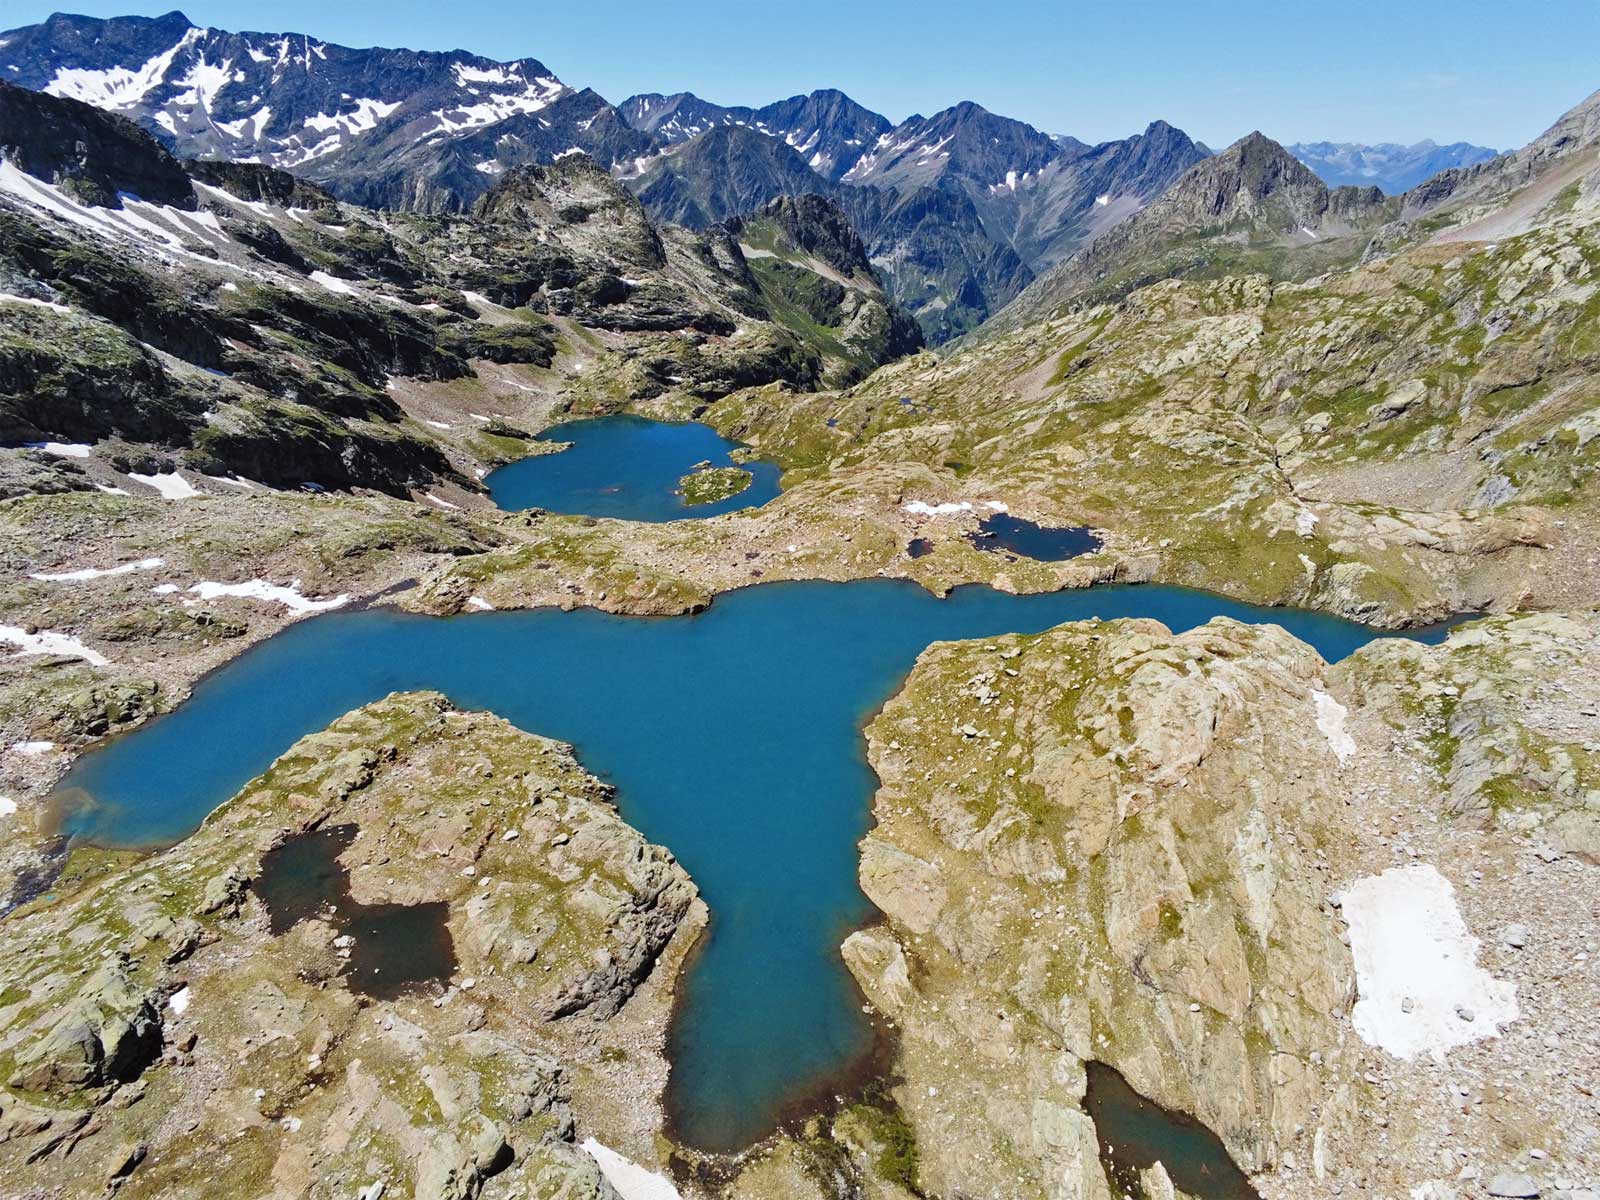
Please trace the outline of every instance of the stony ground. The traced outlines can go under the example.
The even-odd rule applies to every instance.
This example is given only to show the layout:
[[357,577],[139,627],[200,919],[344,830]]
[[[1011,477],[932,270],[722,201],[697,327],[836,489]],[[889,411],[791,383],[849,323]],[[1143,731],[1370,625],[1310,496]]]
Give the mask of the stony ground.
[[[675,966],[705,920],[694,886],[665,850],[649,845],[615,815],[605,788],[580,768],[567,747],[514,730],[495,717],[457,712],[436,694],[392,695],[300,741],[178,848],[142,860],[78,850],[52,893],[7,918],[9,979],[0,1005],[0,1156],[16,1194],[93,1195],[112,1185],[132,1195],[209,1195],[224,1177],[232,1195],[349,1195],[374,1185],[416,1196],[613,1195],[573,1140],[584,1135],[649,1154]],[[333,902],[278,930],[260,896],[263,854],[309,828],[346,833],[340,863],[354,904],[443,906],[454,961],[444,975],[389,996],[364,983],[366,923],[343,923]],[[640,989],[660,960],[668,964],[654,985]]]

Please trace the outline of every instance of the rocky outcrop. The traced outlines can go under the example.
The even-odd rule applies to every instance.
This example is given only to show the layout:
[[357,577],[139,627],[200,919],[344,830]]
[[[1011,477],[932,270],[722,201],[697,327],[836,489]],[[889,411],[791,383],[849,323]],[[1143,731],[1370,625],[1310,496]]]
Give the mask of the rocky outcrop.
[[338,212],[338,202],[330,193],[316,184],[288,172],[261,163],[218,160],[188,160],[182,166],[194,180],[220,189],[239,200],[288,208],[323,211],[336,219]]
[[1407,641],[1371,646],[1335,671],[1335,680],[1356,706],[1381,711],[1424,751],[1441,782],[1448,817],[1479,826],[1533,833],[1556,850],[1600,862],[1600,777],[1591,740],[1583,738],[1582,718],[1593,716],[1600,701],[1600,675],[1592,667],[1600,637],[1600,623],[1590,614],[1542,614],[1486,620],[1453,635],[1444,650],[1430,650]]
[[37,93],[0,80],[0,157],[21,171],[59,185],[85,205],[121,209],[124,196],[190,211],[197,207],[193,189],[181,165],[151,135],[124,118],[81,102]]
[[[688,943],[701,920],[694,886],[669,855],[624,824],[566,747],[521,733],[493,717],[457,712],[439,695],[410,694],[370,704],[299,742],[177,849],[79,875],[48,901],[14,912],[0,928],[9,974],[0,1003],[0,1160],[19,1187],[44,1172],[61,1195],[95,1194],[109,1177],[130,1195],[201,1195],[217,1177],[293,1193],[335,1176],[356,1190],[469,1200],[490,1180],[531,1193],[615,1197],[591,1159],[574,1145],[573,1089],[597,1088],[596,1072],[649,1102],[650,1034],[641,1042],[626,1008],[670,942]],[[334,872],[280,874],[275,860],[331,833]],[[383,928],[400,911],[444,915],[436,933],[415,922]],[[387,971],[410,972],[410,983],[384,988]],[[70,1160],[39,1159],[71,1140]],[[438,975],[417,974],[417,962],[439,962]],[[442,936],[443,957],[419,943]],[[593,1052],[621,1040],[628,1053]]]
[[934,646],[868,730],[873,764],[883,783],[862,854],[861,885],[889,922],[846,941],[845,959],[875,1005],[900,1028],[897,1096],[922,1148],[921,1185],[933,1195],[977,1193],[1003,1173],[1016,1196],[1107,1196],[1092,1123],[1082,1110],[1085,1061],[1114,1065],[1140,1093],[1206,1121],[1247,1170],[1270,1169],[1287,1154],[1309,1154],[1310,1132],[1333,1119],[1354,1074],[1338,1029],[1354,996],[1351,964],[1326,901],[1318,847],[1339,834],[1326,809],[1335,758],[1315,724],[1322,665],[1315,653],[1280,631],[1219,620],[1176,638],[1151,621],[1069,625],[1037,637]]

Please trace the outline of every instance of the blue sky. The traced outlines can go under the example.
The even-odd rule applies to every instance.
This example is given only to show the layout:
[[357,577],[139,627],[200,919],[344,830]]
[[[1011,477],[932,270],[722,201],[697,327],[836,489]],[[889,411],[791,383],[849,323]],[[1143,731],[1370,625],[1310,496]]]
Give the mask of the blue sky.
[[967,99],[1048,130],[1092,141],[1127,135],[1159,116],[1218,148],[1257,127],[1279,140],[1473,141],[1503,149],[1523,144],[1600,85],[1600,0],[1387,0],[1351,0],[1335,5],[1256,0],[961,0],[815,0],[778,6],[758,0],[521,4],[500,0],[387,0],[383,3],[279,0],[269,5],[232,0],[169,0],[165,3],[4,0],[0,23],[16,26],[41,19],[59,6],[95,15],[156,14],[178,4],[197,23],[225,28],[305,32],[343,44],[470,50],[495,58],[536,56],[569,84],[591,86],[615,102],[634,92],[688,90],[725,104],[758,103],[832,85],[895,120]]

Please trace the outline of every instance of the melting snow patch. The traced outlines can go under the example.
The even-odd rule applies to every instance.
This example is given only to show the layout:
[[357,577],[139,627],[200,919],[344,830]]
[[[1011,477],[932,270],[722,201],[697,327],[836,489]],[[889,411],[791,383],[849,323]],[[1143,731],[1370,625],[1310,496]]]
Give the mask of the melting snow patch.
[[327,290],[335,293],[353,295],[359,294],[357,289],[344,281],[322,271],[312,271],[309,278]]
[[951,515],[962,512],[971,511],[973,507],[970,502],[956,502],[933,505],[920,501],[913,501],[903,505],[904,511],[918,515],[932,516]]
[[49,741],[25,741],[14,743],[10,748],[12,753],[33,757],[48,753],[56,748],[56,743]]
[[301,593],[299,580],[294,581],[287,587],[273,585],[264,580],[257,579],[238,584],[226,584],[204,581],[192,585],[187,591],[203,600],[209,600],[226,597],[256,599],[278,603],[299,614],[320,612],[341,607],[349,602],[347,593],[327,600],[312,600]]
[[1352,1013],[1353,1026],[1362,1040],[1406,1061],[1425,1051],[1441,1062],[1449,1048],[1492,1036],[1519,1016],[1514,983],[1496,980],[1475,964],[1480,942],[1468,932],[1457,906],[1453,886],[1430,864],[1416,864],[1392,869],[1357,881],[1344,891],[1342,906],[1357,974],[1359,999]]
[[87,568],[74,571],[57,573],[30,573],[29,578],[40,581],[57,582],[68,582],[85,581],[105,577],[122,575],[159,568],[165,563],[160,556],[123,564],[117,567],[105,569]]
[[182,1015],[189,1006],[191,998],[191,992],[189,987],[183,986],[168,999],[168,1005],[175,1014]]
[[425,499],[442,509],[449,510],[459,510],[459,506],[430,493],[425,495]]
[[15,802],[8,797],[0,796],[0,816],[5,816],[14,815],[17,811],[17,806]]
[[429,419],[424,422],[434,428],[442,430],[448,430],[452,428],[448,423],[441,422]]
[[92,447],[86,444],[69,444],[50,441],[26,443],[25,448],[38,450],[57,457],[76,458],[88,458]]
[[466,602],[467,607],[477,611],[495,611],[494,606],[482,597],[474,595],[469,597]]
[[67,314],[72,311],[69,306],[40,299],[5,293],[0,293],[0,302],[4,302],[35,306],[46,308],[61,314]]
[[594,1159],[607,1181],[624,1200],[681,1200],[680,1194],[670,1180],[662,1175],[649,1171],[590,1137],[581,1143],[582,1148]]
[[202,495],[190,482],[175,471],[148,475],[130,473],[129,478],[154,489],[167,499],[184,499]]
[[1341,764],[1357,751],[1357,746],[1353,738],[1346,730],[1347,709],[1333,697],[1320,689],[1313,689],[1312,695],[1316,708],[1316,724],[1327,740],[1331,749]]
[[129,494],[123,489],[109,485],[99,483],[95,483],[95,486],[101,493],[125,496]]
[[109,660],[71,636],[53,631],[30,633],[19,627],[0,625],[0,643],[7,643],[18,647],[20,655],[59,655],[79,658],[91,665],[100,666],[109,665]]

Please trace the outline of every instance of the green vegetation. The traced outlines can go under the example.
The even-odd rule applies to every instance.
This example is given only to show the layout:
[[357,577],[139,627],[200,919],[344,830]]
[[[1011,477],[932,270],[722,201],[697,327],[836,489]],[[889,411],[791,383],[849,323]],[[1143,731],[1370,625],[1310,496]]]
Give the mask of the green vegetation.
[[740,467],[730,466],[703,469],[688,474],[680,480],[678,489],[683,498],[685,505],[694,506],[714,503],[738,495],[749,487],[754,478],[752,473]]

